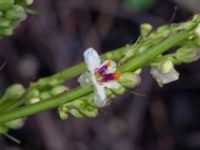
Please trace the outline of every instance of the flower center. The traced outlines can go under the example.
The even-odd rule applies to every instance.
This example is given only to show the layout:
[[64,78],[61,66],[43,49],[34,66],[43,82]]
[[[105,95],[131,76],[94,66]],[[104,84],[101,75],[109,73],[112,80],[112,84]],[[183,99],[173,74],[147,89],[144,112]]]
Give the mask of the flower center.
[[96,80],[100,83],[105,82],[107,82],[113,80],[118,80],[121,76],[121,72],[117,71],[113,73],[105,73],[107,72],[109,68],[107,67],[111,67],[113,62],[111,60],[107,60],[109,61],[104,65],[98,69],[97,70],[95,73]]

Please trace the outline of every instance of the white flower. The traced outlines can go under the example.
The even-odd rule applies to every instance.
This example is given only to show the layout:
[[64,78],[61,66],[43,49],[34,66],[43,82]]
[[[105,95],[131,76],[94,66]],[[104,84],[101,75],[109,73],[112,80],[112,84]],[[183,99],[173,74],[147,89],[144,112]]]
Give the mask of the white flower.
[[151,73],[154,79],[157,81],[158,85],[162,87],[163,85],[164,84],[165,84],[175,81],[179,79],[179,73],[173,68],[175,67],[171,68],[171,70],[167,73],[163,73],[159,68],[155,67],[154,67],[152,68],[151,69]]
[[105,88],[114,89],[121,87],[117,80],[120,78],[121,74],[118,70],[117,72],[117,67],[116,63],[111,60],[107,60],[105,61],[101,64],[100,56],[97,54],[96,50],[92,48],[88,48],[84,53],[84,58],[86,66],[87,66],[88,72],[87,72],[83,74],[79,77],[78,82],[80,82],[81,86],[84,87],[88,86],[93,85],[93,86],[95,90],[94,97],[94,101],[97,106],[104,106],[108,100],[107,96],[106,95]]

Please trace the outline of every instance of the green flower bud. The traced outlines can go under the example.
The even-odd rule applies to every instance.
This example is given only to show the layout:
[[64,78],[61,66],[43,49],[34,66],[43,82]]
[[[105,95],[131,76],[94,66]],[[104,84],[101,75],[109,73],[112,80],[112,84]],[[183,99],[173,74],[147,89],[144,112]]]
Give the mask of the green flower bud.
[[30,104],[32,104],[40,102],[40,99],[38,98],[31,98],[29,101]]
[[13,34],[13,28],[9,26],[8,27],[0,28],[0,35],[7,36],[9,36]]
[[4,96],[3,94],[2,100],[11,98],[15,97],[15,99],[17,99],[23,94],[25,90],[23,86],[20,84],[15,84],[7,88],[7,91],[6,89]]
[[58,112],[61,119],[67,119],[68,115],[67,113],[69,112],[74,116],[77,118],[89,117],[90,118],[96,117],[98,113],[98,109],[97,108],[93,106],[93,101],[92,99],[92,104],[88,101],[87,97],[89,98],[92,96],[90,95],[79,99],[77,99],[74,101],[67,103],[64,104],[59,107]]
[[26,5],[31,5],[33,2],[33,0],[25,0]]
[[59,115],[60,119],[65,120],[68,118],[68,113],[61,110],[60,112],[59,110]]
[[116,96],[113,92],[112,90],[114,89],[110,90],[112,89],[107,89],[105,90],[106,92],[107,98],[110,99],[116,98]]
[[65,105],[70,103],[67,103],[62,105],[58,108],[58,112],[59,116],[62,120],[66,120],[68,117],[68,113],[69,111],[68,107],[70,106],[67,105]]
[[35,89],[31,92],[31,96],[34,97],[38,97],[40,94],[39,90]]
[[65,86],[61,85],[59,86],[57,86],[51,89],[50,93],[54,96],[55,96],[64,92],[64,90],[65,92],[67,88]]
[[5,123],[4,125],[9,128],[13,129],[17,129],[21,128],[24,124],[25,120],[25,118],[21,118],[19,119],[13,120]]
[[139,76],[131,72],[125,72],[127,73],[123,73],[119,80],[120,83],[124,86],[129,88],[133,88],[139,84],[141,79],[140,78]]
[[200,49],[196,47],[182,47],[184,48],[180,48],[179,51],[178,49],[175,56],[177,56],[175,57],[185,63],[190,63],[195,61],[199,59],[200,57]]
[[70,104],[74,103],[72,101],[71,103],[67,103],[63,104],[59,107],[59,111],[68,112],[69,111],[68,106],[69,108]]
[[157,29],[157,36],[160,37],[160,36],[165,37],[169,36],[170,32],[171,34],[171,29],[169,25],[164,25],[160,27]]
[[[48,80],[48,85],[53,86],[60,85],[61,84],[61,80],[53,78],[53,80],[52,78],[49,82]],[[46,85],[46,82],[45,83]]]
[[78,110],[84,115],[89,118],[93,118],[97,116],[98,114],[98,109],[96,109],[92,111],[90,111],[86,109],[83,110],[83,109]]
[[153,28],[151,24],[145,23],[143,24],[141,24],[140,29],[141,35],[142,37],[146,37],[152,30]]
[[142,70],[143,69],[138,69],[133,73],[136,75],[137,75],[141,74]]
[[4,18],[0,18],[0,27],[8,27],[10,25],[10,21]]
[[72,105],[77,108],[82,108],[80,107],[84,108],[84,101],[80,99],[76,99],[76,100],[72,102]]
[[115,94],[120,95],[124,93],[126,89],[122,86],[120,86],[120,87],[116,89],[112,89],[112,90]]
[[50,92],[46,91],[48,92],[43,92],[40,94],[40,98],[44,100],[45,100],[51,97],[51,96]]
[[23,7],[19,5],[14,5],[12,8],[5,12],[4,17],[5,15],[5,18],[15,21],[18,20],[20,21],[24,20],[27,16],[25,11]]
[[84,116],[78,109],[72,108],[70,111],[71,114],[77,118],[83,118]]
[[157,30],[158,33],[160,33],[170,30],[170,26],[168,25],[164,25],[160,26]]
[[172,70],[174,66],[171,60],[166,60],[168,61],[163,62],[160,67],[160,71],[164,74],[167,74],[168,73]]
[[14,0],[0,0],[0,10],[3,11],[10,9],[14,4]]

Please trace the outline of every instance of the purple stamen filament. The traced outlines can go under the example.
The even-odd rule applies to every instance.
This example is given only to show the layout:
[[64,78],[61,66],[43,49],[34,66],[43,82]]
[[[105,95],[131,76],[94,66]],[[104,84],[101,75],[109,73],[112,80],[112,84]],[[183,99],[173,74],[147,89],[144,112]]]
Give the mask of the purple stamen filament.
[[108,66],[107,65],[103,65],[102,67],[98,69],[97,73],[101,75],[104,75],[106,73]]

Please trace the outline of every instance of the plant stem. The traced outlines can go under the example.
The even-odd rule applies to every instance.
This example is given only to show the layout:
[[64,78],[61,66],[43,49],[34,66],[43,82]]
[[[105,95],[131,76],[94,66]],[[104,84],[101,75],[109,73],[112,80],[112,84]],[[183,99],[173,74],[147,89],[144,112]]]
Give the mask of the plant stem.
[[[92,92],[92,88],[77,88],[69,92],[59,96],[46,101],[41,102],[31,105],[22,107],[3,114],[1,114],[0,120],[0,124],[2,124],[5,122],[19,118],[32,115],[42,111],[58,107],[59,105],[67,102],[72,101],[79,97],[81,97],[88,94]],[[157,56],[161,54],[176,45],[185,40],[189,37],[190,33],[189,31],[185,31],[178,33],[175,35],[170,37],[157,45],[156,45],[148,50],[144,51],[144,52],[128,62],[124,65],[119,67],[119,71],[125,72],[134,71],[142,67],[146,64],[151,61]]]
[[[22,96],[18,99],[14,99],[7,101],[3,101],[0,105],[0,111],[1,113],[4,112],[11,110],[19,106],[25,102],[28,98],[29,94],[35,89],[40,90],[48,86],[53,86],[61,84],[63,84],[65,81],[77,76],[84,72],[86,69],[85,64],[83,63],[76,65],[75,66],[58,73],[49,77],[47,77],[43,78],[38,81],[31,84]],[[126,46],[107,52],[110,53],[112,56],[113,54],[113,60],[117,60],[116,56],[119,56],[125,54],[126,52],[127,47]],[[104,53],[101,57],[102,60],[106,59],[107,53],[105,55]],[[135,45],[129,45],[128,49],[129,48],[130,49]]]
[[152,59],[161,54],[172,47],[177,45],[182,41],[188,38],[190,34],[190,32],[186,31],[184,31],[171,37],[167,39],[161,43],[157,43],[159,44],[155,46],[150,48],[150,49],[138,55],[138,57],[136,57],[128,62],[123,66],[122,66],[118,69],[122,72],[134,71],[140,68],[144,65],[152,61]]
[[26,106],[26,107],[19,108],[12,111],[8,113],[2,114],[1,115],[0,120],[0,124],[9,120],[13,120],[19,118],[28,116],[42,111],[51,109],[57,107],[61,104],[66,103],[64,102],[69,102],[73,100],[78,98],[78,97],[86,95],[93,91],[91,87],[86,88],[82,88],[78,87],[79,88],[74,89],[67,93],[65,93],[51,100],[42,101],[42,102]]

